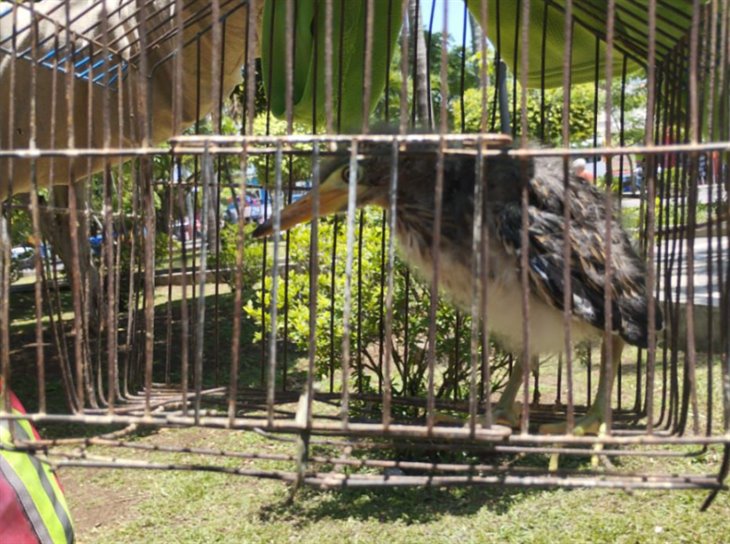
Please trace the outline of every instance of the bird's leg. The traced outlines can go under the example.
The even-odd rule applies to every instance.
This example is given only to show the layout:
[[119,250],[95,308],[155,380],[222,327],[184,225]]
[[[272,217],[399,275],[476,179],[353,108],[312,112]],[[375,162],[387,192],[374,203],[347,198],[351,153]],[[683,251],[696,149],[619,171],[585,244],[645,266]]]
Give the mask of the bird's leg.
[[[620,363],[624,342],[619,336],[612,336],[611,343],[611,366],[607,369],[607,362],[605,340],[602,346],[601,354],[600,373],[597,393],[585,416],[578,419],[575,423],[573,434],[577,435],[598,434],[601,426],[607,419],[604,406],[608,395],[610,411],[610,397],[617,368]],[[566,434],[567,428],[567,422],[562,422],[542,425],[540,429],[540,434]]]
[[[523,386],[524,370],[521,359],[513,367],[512,372],[508,381],[494,410],[494,415],[495,421],[499,424],[507,425],[513,428],[519,427],[521,415],[521,411],[522,403],[516,401],[517,397]],[[535,355],[530,358],[530,368],[537,368],[539,361],[539,357]]]
[[539,357],[535,356],[531,359],[530,369],[534,382],[531,404],[538,408],[540,399],[539,380],[540,368],[539,361]]
[[593,434],[598,432],[600,425],[607,420],[607,415],[604,411],[607,399],[610,411],[610,399],[618,366],[621,362],[622,352],[624,345],[624,341],[618,336],[611,336],[611,363],[610,368],[605,367],[607,359],[606,355],[605,342],[602,348],[600,373],[597,393],[593,403],[584,417],[578,420],[578,424],[583,423],[587,424],[586,427],[591,429],[591,431],[586,431],[586,434]]

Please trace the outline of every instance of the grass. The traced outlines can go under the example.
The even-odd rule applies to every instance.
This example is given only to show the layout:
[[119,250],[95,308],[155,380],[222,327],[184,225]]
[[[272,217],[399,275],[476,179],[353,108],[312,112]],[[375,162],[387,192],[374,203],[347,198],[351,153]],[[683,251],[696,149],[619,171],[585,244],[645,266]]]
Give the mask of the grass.
[[[571,490],[505,487],[419,488],[321,491],[304,487],[291,502],[289,488],[280,482],[202,472],[93,470],[69,467],[60,471],[73,512],[77,514],[79,543],[179,542],[184,543],[230,542],[368,543],[373,542],[414,543],[452,542],[559,543],[727,542],[727,521],[730,510],[730,494],[722,492],[708,512],[698,512],[707,494],[703,491],[642,491],[630,493],[618,490],[584,489]],[[134,440],[140,443],[197,447],[245,452],[292,453],[292,446],[248,432],[231,432],[202,429],[165,429]],[[621,458],[613,461],[621,470],[654,473],[717,473],[723,453],[719,447],[700,454],[697,447],[682,447],[686,457],[656,458]],[[92,454],[162,461],[213,463],[234,467],[293,470],[292,463],[204,458],[156,453],[92,448]],[[553,397],[554,364],[545,364],[541,376],[545,402]],[[587,458],[562,456],[561,467],[587,468]],[[522,460],[519,464],[546,467],[549,457],[536,454]],[[701,362],[698,369],[699,391],[703,391],[706,365]],[[584,394],[585,373],[578,372],[577,393]],[[627,368],[625,394],[633,390],[631,368]],[[393,456],[381,450],[368,454],[374,458]]]
[[[206,472],[93,469],[64,467],[59,471],[76,525],[79,543],[313,542],[318,544],[352,542],[432,543],[437,542],[569,542],[726,542],[730,495],[722,492],[708,513],[698,513],[706,492],[633,492],[583,489],[569,490],[506,487],[437,489],[398,489],[323,491],[304,488],[290,501],[290,489],[280,482]],[[192,428],[140,432],[129,439],[139,444],[185,446],[244,452],[292,453],[292,446],[251,433]],[[293,470],[292,463],[204,457],[92,446],[87,453],[98,456],[184,463],[219,464],[230,467]],[[702,455],[670,458],[622,458],[614,462],[623,470],[682,473],[717,473],[722,451],[714,447]],[[13,346],[32,341],[32,293],[12,300]],[[251,351],[244,354],[242,385],[257,386],[261,351],[250,344],[251,330],[244,329],[244,341]],[[551,402],[555,395],[555,361],[543,365],[540,378],[543,402]],[[229,352],[223,339],[230,338],[230,323],[223,321],[219,330],[221,375],[226,377]],[[626,364],[623,401],[629,407],[633,398],[635,369]],[[701,356],[698,367],[698,389],[701,409],[706,388],[707,364]],[[584,402],[586,369],[576,364],[576,399]],[[78,435],[79,428],[57,427],[41,429],[47,436]],[[167,292],[167,286],[156,291],[157,314],[164,320]],[[59,385],[49,378],[48,387],[55,407],[63,401]],[[561,458],[561,466],[586,467],[586,458]],[[232,299],[227,287],[221,286],[219,303],[225,312]],[[535,455],[521,461],[547,467],[547,456]],[[174,316],[180,311],[179,288],[172,288]],[[34,409],[31,385],[22,396],[28,408]],[[207,330],[205,353],[210,354],[216,338]],[[163,340],[156,344],[160,361],[169,348]],[[33,360],[33,350],[20,348],[13,353]],[[593,384],[597,382],[597,365],[593,364]],[[211,296],[214,286],[207,286],[206,295]],[[290,376],[297,370],[294,356]],[[369,455],[383,456],[382,450]],[[628,351],[626,361],[635,355]],[[205,365],[213,364],[209,355]]]
[[[352,542],[430,543],[435,542],[577,542],[629,542],[726,542],[730,495],[722,494],[707,513],[698,512],[705,493],[691,492],[637,492],[629,494],[621,491],[492,488],[420,489],[321,491],[301,489],[291,503],[287,486],[276,482],[206,473],[64,469],[61,473],[72,511],[83,513],[76,518],[79,543],[188,542],[310,542],[318,544]],[[139,440],[149,443],[169,443],[262,451],[284,451],[284,447],[253,434],[194,429],[166,430]],[[710,452],[701,461],[684,459],[680,463],[717,463],[717,452]],[[142,456],[153,459],[157,454],[151,453]]]

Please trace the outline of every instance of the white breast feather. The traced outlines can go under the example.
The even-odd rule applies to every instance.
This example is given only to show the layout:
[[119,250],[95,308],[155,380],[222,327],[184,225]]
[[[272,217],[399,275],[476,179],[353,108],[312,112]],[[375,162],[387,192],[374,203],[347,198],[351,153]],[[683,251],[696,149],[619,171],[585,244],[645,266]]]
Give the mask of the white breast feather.
[[[504,349],[517,354],[522,352],[523,334],[522,290],[515,256],[509,256],[502,247],[492,243],[490,249],[489,278],[487,284],[487,324],[490,335],[494,336]],[[549,305],[530,292],[529,301],[529,340],[531,353],[550,354],[564,351],[563,312]],[[466,312],[471,313],[472,296],[472,276],[469,264],[458,263],[453,253],[446,249],[440,253],[439,287],[452,301]],[[431,283],[433,275],[433,264],[427,260],[420,250],[420,243],[410,231],[404,229],[398,231],[398,237],[405,259],[421,278]],[[574,343],[600,335],[600,331],[584,321],[573,318],[571,322],[571,338]]]

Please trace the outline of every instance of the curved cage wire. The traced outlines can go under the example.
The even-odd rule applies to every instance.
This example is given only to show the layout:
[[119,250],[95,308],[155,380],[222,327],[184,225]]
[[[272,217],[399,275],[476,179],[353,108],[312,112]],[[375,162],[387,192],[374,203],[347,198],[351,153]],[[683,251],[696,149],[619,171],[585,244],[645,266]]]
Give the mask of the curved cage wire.
[[[40,424],[47,439],[1,446],[30,450],[56,465],[212,470],[324,487],[428,485],[500,485],[721,490],[729,465],[727,197],[728,179],[728,16],[727,2],[610,1],[604,11],[585,0],[543,2],[364,0],[345,9],[342,0],[111,0],[88,2],[0,2],[0,152],[0,188],[3,192],[0,325],[1,382],[19,395],[30,411],[19,415],[6,401],[0,419],[8,425],[23,417]],[[503,189],[488,165],[505,156],[521,167],[521,180],[546,156],[560,164],[564,188],[585,162],[584,183],[594,183],[607,210],[596,229],[603,237],[593,250],[604,257],[622,228],[645,269],[646,345],[619,348],[610,318],[592,327],[592,340],[582,343],[571,268],[562,265],[551,281],[564,287],[557,302],[558,350],[545,354],[534,348],[541,330],[555,328],[536,309],[529,251],[517,251],[508,271],[523,291],[513,307],[487,313],[493,260],[489,208]],[[415,157],[422,157],[422,191],[433,191],[420,271],[397,246],[399,209],[392,198],[379,208],[357,208],[357,181],[363,168],[381,168],[386,195],[403,195]],[[139,428],[198,426],[253,432],[291,445],[289,454],[151,446],[129,439]],[[444,244],[456,244],[443,209],[455,185],[453,165],[471,167],[469,234],[471,246],[467,302],[454,305],[436,286],[460,282]],[[615,461],[628,456],[658,458],[694,455],[718,447],[725,455],[718,473],[633,472]],[[287,231],[285,206],[303,200],[312,217],[331,204],[320,193],[334,162],[347,166],[340,212]],[[528,246],[534,197],[518,186],[519,248]],[[491,334],[510,311],[518,313],[519,350]],[[186,455],[187,461],[154,462],[134,457],[143,449]],[[597,459],[599,463],[560,469],[558,454]],[[563,189],[564,232],[539,233],[563,239],[575,220]],[[582,434],[582,424],[604,402],[598,432]],[[603,290],[596,305],[610,314],[619,291]],[[512,385],[515,403],[506,421],[499,400]],[[114,458],[94,455],[95,444],[125,450]],[[606,265],[595,273],[607,282],[623,271]],[[270,224],[270,237],[254,238],[254,227]],[[558,437],[541,431],[563,421]],[[216,458],[241,460],[237,467]]]

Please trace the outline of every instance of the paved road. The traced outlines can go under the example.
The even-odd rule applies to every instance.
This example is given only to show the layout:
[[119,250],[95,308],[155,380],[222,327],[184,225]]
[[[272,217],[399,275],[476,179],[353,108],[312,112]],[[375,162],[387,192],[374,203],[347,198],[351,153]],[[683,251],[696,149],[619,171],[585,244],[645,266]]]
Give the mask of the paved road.
[[[711,240],[705,237],[695,239],[692,245],[694,252],[693,282],[695,291],[693,300],[695,305],[709,306],[710,297],[715,308],[719,308],[720,298],[719,284],[721,269],[727,269],[730,257],[728,237],[724,236],[721,241],[714,236]],[[669,281],[673,288],[671,298],[675,302],[687,302],[688,269],[687,254],[688,240],[676,240],[676,249],[670,239],[669,247],[662,245],[660,255],[666,254],[668,249],[670,253],[670,277]],[[661,256],[660,298],[665,299],[664,286],[666,281],[664,256]],[[712,257],[712,276],[710,276],[710,257]],[[671,262],[671,254],[675,254],[674,263]],[[679,287],[679,301],[676,292],[676,287]],[[681,250],[681,260],[678,258]]]

